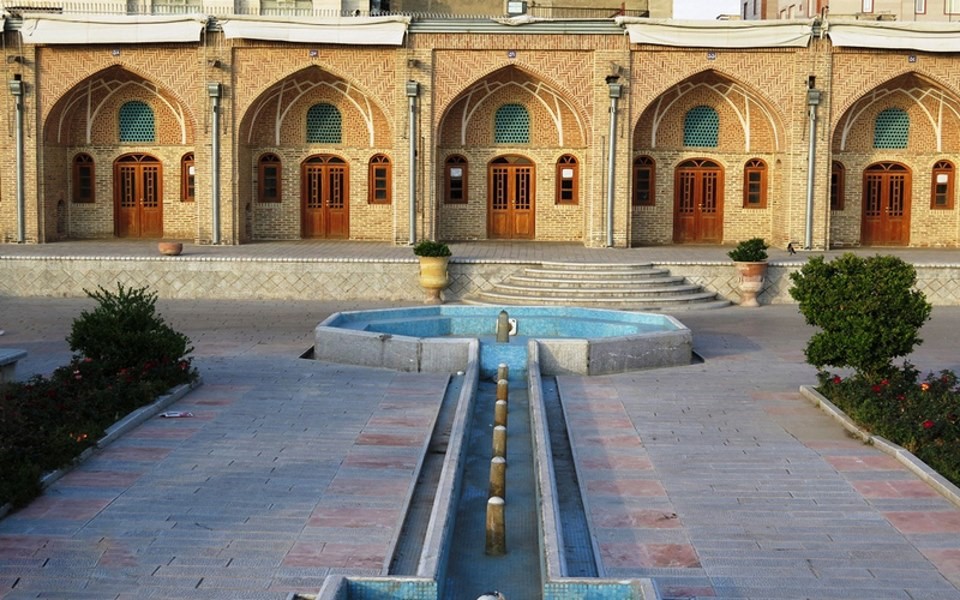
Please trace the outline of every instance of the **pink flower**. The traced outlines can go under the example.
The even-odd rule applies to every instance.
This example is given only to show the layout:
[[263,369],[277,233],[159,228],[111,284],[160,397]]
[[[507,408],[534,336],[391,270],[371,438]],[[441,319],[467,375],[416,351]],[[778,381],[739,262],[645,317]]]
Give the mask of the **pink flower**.
[[835,376],[832,378],[832,382],[835,384],[839,384],[843,381],[842,380],[840,376]]
[[889,383],[888,379],[883,379],[880,383],[880,385],[885,386],[889,384]]
[[923,422],[922,425],[924,429],[928,429],[932,428],[935,424],[934,421],[928,419]]
[[925,392],[929,390],[930,388],[930,384],[926,382],[925,382],[920,385],[921,390]]
[[880,394],[882,390],[882,386],[877,384],[875,384],[871,388],[874,393]]
[[903,394],[899,394],[897,397],[898,400],[903,401],[905,400],[905,395]]

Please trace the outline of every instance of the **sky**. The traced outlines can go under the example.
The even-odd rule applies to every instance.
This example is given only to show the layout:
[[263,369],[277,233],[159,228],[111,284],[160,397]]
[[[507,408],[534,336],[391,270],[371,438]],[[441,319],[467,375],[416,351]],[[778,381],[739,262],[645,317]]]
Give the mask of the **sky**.
[[739,14],[739,8],[740,4],[739,0],[674,0],[674,19],[689,19],[714,20],[718,14]]

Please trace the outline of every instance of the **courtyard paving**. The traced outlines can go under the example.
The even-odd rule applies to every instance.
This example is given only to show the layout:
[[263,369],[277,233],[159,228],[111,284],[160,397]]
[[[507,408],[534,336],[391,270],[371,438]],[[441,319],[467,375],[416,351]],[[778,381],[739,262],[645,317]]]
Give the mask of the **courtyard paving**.
[[[443,393],[445,376],[396,373],[297,359],[310,345],[312,327],[332,311],[386,305],[382,303],[160,301],[163,317],[193,340],[204,384],[170,409],[193,412],[194,418],[150,421],[83,464],[29,506],[0,520],[0,598],[284,598],[292,591],[315,593],[327,573],[379,573],[395,530],[398,501],[413,482],[411,459],[422,445]],[[845,598],[960,599],[960,510],[933,492],[891,458],[848,437],[839,426],[799,396],[798,385],[814,383],[814,370],[803,362],[803,347],[811,331],[792,305],[683,313],[680,317],[694,332],[695,348],[705,361],[685,367],[594,378],[562,377],[558,382],[571,418],[572,440],[606,577],[654,577],[664,598]],[[0,297],[1,345],[29,350],[19,375],[49,371],[66,361],[69,325],[90,300]],[[923,370],[960,369],[955,343],[960,308],[937,307],[922,334],[926,341],[910,359]]]

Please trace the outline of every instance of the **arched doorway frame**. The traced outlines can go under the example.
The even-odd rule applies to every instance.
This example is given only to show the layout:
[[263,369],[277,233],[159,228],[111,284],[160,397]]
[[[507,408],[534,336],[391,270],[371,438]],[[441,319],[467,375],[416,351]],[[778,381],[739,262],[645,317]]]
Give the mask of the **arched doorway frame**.
[[894,161],[880,161],[868,165],[863,172],[861,227],[861,246],[908,246],[910,241],[910,224],[912,177],[912,172],[908,165]]
[[691,158],[681,162],[674,168],[674,232],[673,239],[674,243],[723,243],[724,168],[716,160],[708,158]]
[[162,162],[150,153],[126,153],[115,159],[113,164],[114,214],[114,235],[118,237],[159,238],[163,236],[163,221]]
[[310,155],[301,162],[301,237],[305,239],[349,239],[349,162],[339,155],[325,154]]
[[535,184],[536,169],[534,161],[523,155],[505,154],[496,157],[488,162],[487,175],[487,235],[488,239],[521,240],[535,240],[536,219]]

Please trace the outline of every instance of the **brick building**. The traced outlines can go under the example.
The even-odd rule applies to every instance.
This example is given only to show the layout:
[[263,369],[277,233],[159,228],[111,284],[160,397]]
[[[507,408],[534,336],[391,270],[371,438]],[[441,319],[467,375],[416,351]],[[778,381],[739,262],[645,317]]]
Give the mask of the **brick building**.
[[408,242],[414,225],[416,238],[575,241],[592,247],[732,242],[759,235],[777,245],[957,247],[960,237],[955,180],[960,151],[960,71],[957,67],[957,26],[851,22],[724,21],[701,23],[627,17],[597,19],[348,17],[57,14],[25,12],[4,19],[4,59],[8,89],[0,121],[0,241],[42,243],[65,239],[131,237],[188,239],[201,243],[239,244],[257,240],[344,239]]

